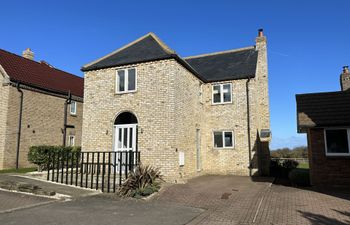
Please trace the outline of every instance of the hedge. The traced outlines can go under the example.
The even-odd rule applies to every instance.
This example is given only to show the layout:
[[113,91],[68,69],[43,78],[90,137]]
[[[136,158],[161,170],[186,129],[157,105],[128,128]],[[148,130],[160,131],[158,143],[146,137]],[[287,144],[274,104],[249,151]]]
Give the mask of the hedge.
[[57,154],[58,153],[63,153],[64,156],[68,153],[76,153],[81,151],[81,147],[72,147],[54,146],[50,146],[42,145],[40,146],[34,146],[30,147],[28,154],[28,161],[38,166],[38,170],[41,171],[44,169],[48,169],[47,168],[49,157],[49,153],[53,154],[53,153]]

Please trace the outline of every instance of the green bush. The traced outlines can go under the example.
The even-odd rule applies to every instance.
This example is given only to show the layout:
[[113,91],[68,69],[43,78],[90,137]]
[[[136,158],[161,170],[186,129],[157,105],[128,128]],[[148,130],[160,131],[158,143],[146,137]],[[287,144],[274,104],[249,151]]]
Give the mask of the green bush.
[[[60,153],[65,156],[68,153],[76,153],[81,151],[81,147],[73,147],[53,146],[49,146],[43,145],[41,146],[34,146],[30,147],[28,154],[28,161],[38,166],[38,170],[41,171],[48,168],[47,167],[47,166],[49,162],[49,154],[50,152],[51,156],[54,154],[58,156],[57,154]],[[60,160],[61,158],[63,156],[60,156]],[[57,160],[57,159],[58,158],[54,159]]]
[[310,182],[309,169],[305,169],[297,168],[292,170],[291,170],[289,174],[289,179],[292,184],[296,186],[309,186],[310,184]]
[[135,171],[131,171],[128,175],[127,179],[121,186],[118,191],[119,196],[130,197],[141,198],[141,197],[150,195],[155,192],[157,192],[160,188],[161,183],[163,180],[162,176],[158,168],[155,168],[151,166],[146,166],[140,165],[135,168]]
[[297,168],[299,164],[297,161],[290,159],[286,159],[288,160],[271,160],[270,165],[270,171],[272,176],[274,176],[284,178],[288,178],[288,175],[291,170]]

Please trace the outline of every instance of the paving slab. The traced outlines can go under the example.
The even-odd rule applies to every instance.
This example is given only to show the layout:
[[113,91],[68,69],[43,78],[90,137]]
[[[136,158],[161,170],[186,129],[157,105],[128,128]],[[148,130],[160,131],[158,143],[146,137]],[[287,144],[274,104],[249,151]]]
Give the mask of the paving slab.
[[118,225],[180,225],[187,224],[204,210],[191,207],[182,206],[177,204],[152,202],[149,201],[114,199],[104,195],[98,195],[75,199],[73,201],[50,204],[42,207],[40,206],[7,214],[0,214],[0,224],[25,225],[111,225],[109,224]]
[[0,214],[3,213],[15,210],[16,209],[22,209],[26,208],[40,205],[52,202],[57,200],[55,200],[48,198],[40,197],[32,195],[22,194],[13,192],[5,191],[0,190]]

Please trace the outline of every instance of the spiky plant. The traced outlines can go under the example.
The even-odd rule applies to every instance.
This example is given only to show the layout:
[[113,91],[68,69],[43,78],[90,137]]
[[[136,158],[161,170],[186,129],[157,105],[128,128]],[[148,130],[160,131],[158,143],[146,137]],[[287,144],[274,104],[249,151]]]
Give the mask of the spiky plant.
[[135,197],[146,196],[151,194],[159,190],[161,182],[164,181],[162,177],[161,173],[159,169],[149,165],[145,166],[144,165],[140,165],[135,168],[135,171],[130,171],[126,180],[121,186],[118,191],[118,194],[125,197]]

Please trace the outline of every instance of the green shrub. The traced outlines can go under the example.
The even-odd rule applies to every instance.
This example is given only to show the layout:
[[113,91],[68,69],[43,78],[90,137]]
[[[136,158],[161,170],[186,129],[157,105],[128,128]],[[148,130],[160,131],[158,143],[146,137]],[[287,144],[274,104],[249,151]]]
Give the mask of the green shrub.
[[[34,146],[30,147],[28,154],[28,161],[38,166],[38,170],[41,171],[48,168],[47,167],[47,166],[49,162],[49,152],[51,155],[61,153],[62,155],[66,155],[68,153],[76,153],[81,151],[81,147],[73,147],[53,146],[49,146],[43,145],[41,146]],[[54,159],[57,160],[57,159],[58,158]],[[61,155],[60,158],[61,160]]]
[[292,184],[298,186],[309,186],[310,184],[310,182],[309,169],[305,169],[297,168],[292,170],[291,170],[289,174],[289,179]]
[[297,168],[299,164],[297,161],[291,159],[288,159],[284,160],[271,160],[270,165],[270,171],[272,176],[274,176],[284,178],[288,178],[288,175],[291,170]]
[[131,171],[128,175],[128,177],[118,190],[118,195],[126,197],[134,197],[139,198],[145,196],[151,195],[152,193],[157,192],[160,188],[161,183],[163,180],[162,176],[158,168],[155,168],[151,166],[146,166],[140,165],[134,169],[136,171]]
[[289,160],[284,160],[281,165],[283,167],[281,168],[289,169],[293,169],[297,168],[299,164],[298,162],[294,160],[288,159]]

